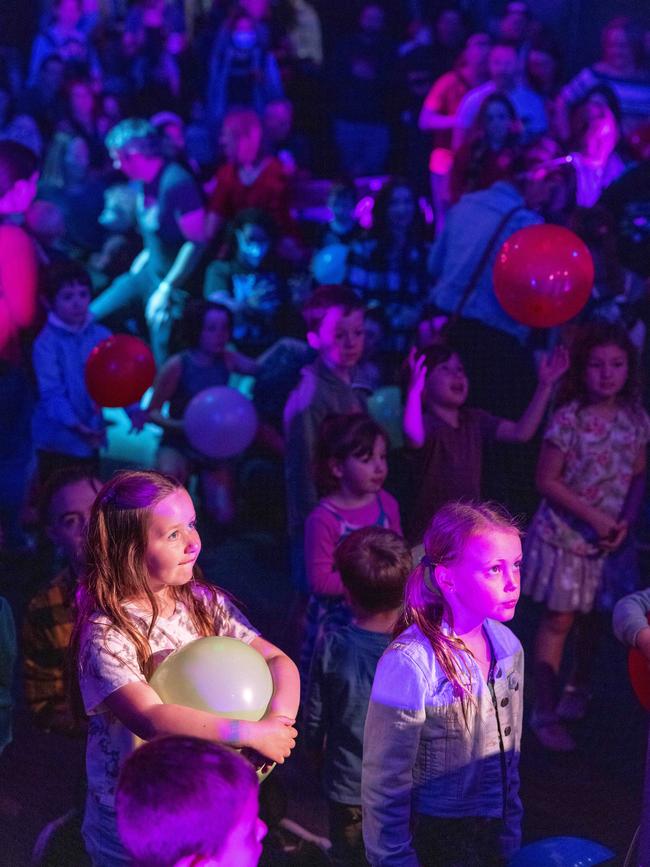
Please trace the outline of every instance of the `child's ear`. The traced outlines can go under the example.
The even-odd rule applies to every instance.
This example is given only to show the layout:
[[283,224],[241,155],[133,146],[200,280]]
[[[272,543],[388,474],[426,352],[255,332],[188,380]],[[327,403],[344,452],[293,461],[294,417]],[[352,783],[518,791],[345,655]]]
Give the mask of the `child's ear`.
[[317,351],[320,349],[320,340],[318,335],[316,332],[308,331],[306,337],[308,345],[313,349]]
[[437,564],[434,568],[434,576],[437,584],[440,589],[447,592],[453,590],[453,581],[447,567],[441,564]]
[[338,459],[332,458],[328,460],[328,465],[329,469],[333,476],[337,479],[342,479],[343,471],[341,463]]

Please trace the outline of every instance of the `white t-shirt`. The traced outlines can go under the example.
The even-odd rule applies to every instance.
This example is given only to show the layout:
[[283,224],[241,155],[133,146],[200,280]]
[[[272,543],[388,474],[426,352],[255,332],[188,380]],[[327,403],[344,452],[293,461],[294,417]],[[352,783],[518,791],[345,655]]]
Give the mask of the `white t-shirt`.
[[[147,682],[138,664],[135,647],[127,636],[113,626],[107,617],[98,613],[90,618],[84,629],[80,644],[79,681],[85,709],[89,717],[89,725],[86,755],[88,791],[102,804],[113,808],[118,775],[122,764],[133,748],[133,734],[105,707],[104,700],[118,689],[132,682]],[[159,617],[149,638],[155,668],[173,651],[200,637],[193,625],[188,610],[184,604],[177,602],[175,612],[169,617]],[[197,593],[205,593],[208,606],[212,610],[215,634],[235,638],[249,644],[259,635],[237,608],[222,593],[216,592],[213,602],[203,589],[197,588]],[[132,603],[127,603],[126,608],[136,627],[145,635],[151,619],[151,614]]]

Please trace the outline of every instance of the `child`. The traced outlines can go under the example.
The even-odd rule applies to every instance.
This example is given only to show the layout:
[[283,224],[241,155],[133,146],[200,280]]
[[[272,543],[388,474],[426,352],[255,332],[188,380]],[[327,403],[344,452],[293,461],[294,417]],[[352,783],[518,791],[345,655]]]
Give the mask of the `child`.
[[410,551],[402,538],[393,531],[376,526],[370,526],[352,531],[338,546],[335,559],[354,618],[350,624],[324,636],[318,646],[312,667],[304,721],[308,749],[325,753],[324,782],[329,803],[333,863],[341,865],[365,864],[361,826],[361,770],[364,723],[376,665],[388,644],[399,613],[405,583],[412,566]]
[[42,484],[56,469],[72,465],[84,465],[90,473],[99,474],[99,448],[105,443],[105,428],[101,412],[88,393],[84,378],[85,362],[95,346],[110,335],[110,331],[94,321],[89,313],[91,282],[85,268],[72,261],[56,263],[49,269],[44,285],[44,302],[48,310],[47,322],[34,342],[33,363],[38,385],[39,397],[33,420],[33,433],[38,459],[39,478]]
[[366,411],[366,397],[355,383],[355,369],[363,353],[364,341],[364,307],[358,296],[349,288],[338,286],[324,286],[317,289],[303,307],[309,345],[318,352],[318,359],[303,369],[301,381],[289,396],[284,413],[284,426],[286,453],[285,468],[289,536],[292,543],[292,570],[297,589],[304,594],[307,590],[304,562],[304,521],[319,501],[312,473],[317,435],[323,420],[329,413],[350,414]]
[[334,244],[348,245],[361,237],[363,231],[356,218],[355,212],[358,196],[355,185],[351,182],[340,182],[333,185],[328,196],[327,205],[332,217],[323,229],[316,245],[319,249]]
[[85,469],[72,467],[62,470],[50,477],[41,494],[39,505],[39,523],[62,559],[62,567],[54,579],[30,600],[23,623],[22,634],[24,686],[26,702],[39,728],[70,733],[79,732],[79,726],[72,716],[67,693],[67,655],[75,617],[74,601],[77,584],[84,567],[84,548],[87,528],[93,503],[102,483]]
[[387,475],[387,457],[388,443],[386,433],[371,417],[361,414],[328,416],[322,424],[316,455],[315,470],[316,484],[323,497],[308,517],[305,526],[305,563],[310,594],[307,612],[307,632],[301,654],[301,673],[306,679],[314,648],[326,623],[330,625],[348,623],[350,614],[341,577],[335,566],[335,549],[340,540],[359,527],[374,526],[390,529],[402,536],[398,503],[382,487]]
[[541,422],[555,384],[567,368],[568,356],[562,347],[543,359],[540,365],[538,386],[529,405],[518,421],[496,417],[482,410],[465,407],[469,384],[461,359],[453,349],[445,345],[432,345],[418,353],[412,349],[408,359],[410,378],[405,405],[403,426],[407,445],[413,449],[420,449],[418,478],[420,482],[411,517],[408,536],[413,545],[420,544],[425,530],[437,508],[447,502],[458,499],[479,499],[483,445],[485,441],[525,442],[531,439]]
[[523,652],[519,641],[503,624],[513,618],[519,594],[521,543],[517,526],[503,511],[488,504],[448,503],[436,513],[424,538],[425,555],[408,580],[396,637],[378,664],[366,720],[363,748],[362,795],[365,847],[371,865],[399,864],[426,867],[482,867],[501,865],[520,847],[522,809],[519,794],[519,755],[523,701]]
[[[571,349],[571,365],[559,397],[559,407],[546,431],[537,469],[537,486],[544,499],[533,519],[526,542],[526,569],[523,591],[546,607],[535,641],[536,700],[531,725],[541,743],[549,750],[570,751],[576,744],[561,721],[582,719],[587,710],[591,664],[597,635],[595,618],[588,616],[596,606],[609,611],[620,593],[620,580],[624,577],[634,583],[637,570],[633,548],[621,548],[637,516],[645,482],[645,452],[650,433],[650,420],[640,405],[636,351],[625,331],[615,325],[594,322],[579,331]],[[574,664],[559,704],[556,687],[567,637],[578,615],[579,620]],[[617,559],[626,553],[628,562],[618,564],[619,590],[605,585],[608,561],[618,550]]]
[[[100,490],[92,512],[88,533],[87,570],[79,597],[73,645],[85,711],[90,717],[87,751],[88,796],[83,831],[87,848],[96,867],[130,864],[116,836],[114,799],[119,768],[133,747],[133,733],[145,741],[166,734],[190,735],[239,747],[249,746],[270,760],[282,763],[295,744],[296,731],[293,727],[299,700],[298,673],[288,656],[259,636],[222,592],[204,582],[196,563],[201,547],[192,500],[176,480],[156,472],[122,471]],[[266,658],[274,683],[274,693],[264,718],[258,722],[226,719],[187,707],[163,704],[147,681],[158,663],[171,652],[198,638],[215,634],[229,636],[248,643]]]
[[266,349],[282,335],[280,329],[280,316],[285,300],[277,266],[274,262],[273,248],[277,235],[277,229],[268,215],[259,209],[251,208],[238,213],[229,230],[230,243],[224,259],[212,262],[206,270],[204,292],[206,298],[226,305],[234,314],[234,338],[248,353],[255,354]]
[[116,797],[117,824],[121,841],[136,866],[143,867],[256,867],[262,851],[262,841],[266,833],[266,826],[258,816],[258,784],[253,766],[233,750],[197,737],[167,736],[143,745],[128,758],[120,774]]
[[[183,316],[188,349],[168,359],[158,373],[148,409],[149,418],[164,430],[157,458],[157,466],[160,471],[172,475],[184,484],[193,470],[198,470],[207,510],[218,524],[230,524],[234,516],[232,471],[227,463],[206,458],[192,448],[185,436],[183,415],[192,398],[207,388],[227,385],[231,372],[253,375],[257,372],[257,362],[227,348],[232,328],[232,314],[228,308],[220,304],[194,299],[188,303]],[[163,415],[162,406],[169,401],[169,415]]]

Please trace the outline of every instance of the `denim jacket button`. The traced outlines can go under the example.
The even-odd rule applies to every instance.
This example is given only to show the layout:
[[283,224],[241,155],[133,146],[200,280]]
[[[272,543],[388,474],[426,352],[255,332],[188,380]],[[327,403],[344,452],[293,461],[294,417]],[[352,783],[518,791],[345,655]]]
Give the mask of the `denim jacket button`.
[[504,735],[507,736],[511,734],[511,728],[510,726],[506,726],[504,730]]
[[506,707],[509,703],[509,699],[506,697],[502,699],[500,704],[501,704],[502,707]]

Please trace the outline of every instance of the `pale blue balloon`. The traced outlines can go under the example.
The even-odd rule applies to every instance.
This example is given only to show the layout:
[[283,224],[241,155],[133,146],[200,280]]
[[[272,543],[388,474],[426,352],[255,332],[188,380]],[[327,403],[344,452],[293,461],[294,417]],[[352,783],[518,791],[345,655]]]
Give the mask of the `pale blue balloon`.
[[526,845],[510,860],[509,867],[587,867],[604,863],[614,858],[614,852],[599,843],[582,838],[561,836],[548,838]]

